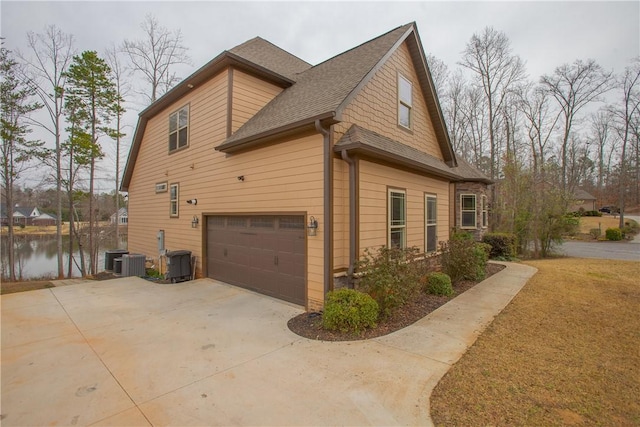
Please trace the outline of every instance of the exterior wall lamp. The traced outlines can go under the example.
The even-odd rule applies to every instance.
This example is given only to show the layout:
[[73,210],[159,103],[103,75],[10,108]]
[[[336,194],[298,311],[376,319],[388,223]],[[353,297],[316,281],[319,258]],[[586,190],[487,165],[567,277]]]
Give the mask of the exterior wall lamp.
[[191,227],[193,228],[197,228],[198,226],[199,220],[197,215],[194,215],[192,220],[191,223]]
[[307,225],[308,235],[309,236],[316,236],[317,231],[318,227],[318,223],[315,217],[311,216],[309,220],[309,224]]

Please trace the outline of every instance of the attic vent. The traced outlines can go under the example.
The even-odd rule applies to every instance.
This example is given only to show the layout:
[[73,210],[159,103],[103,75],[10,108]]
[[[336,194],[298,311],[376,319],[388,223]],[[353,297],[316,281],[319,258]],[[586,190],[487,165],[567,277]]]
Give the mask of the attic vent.
[[155,186],[155,192],[158,193],[167,192],[167,188],[168,188],[167,182],[162,182],[164,183],[157,183]]

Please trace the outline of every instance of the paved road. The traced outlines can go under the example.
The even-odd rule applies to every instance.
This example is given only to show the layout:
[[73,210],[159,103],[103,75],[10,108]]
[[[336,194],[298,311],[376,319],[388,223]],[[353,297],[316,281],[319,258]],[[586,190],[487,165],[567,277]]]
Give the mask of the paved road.
[[[568,256],[584,258],[593,258],[619,260],[640,261],[640,235],[636,235],[634,240],[627,242],[591,242],[569,241],[564,242],[559,248],[560,252]],[[640,222],[640,216],[627,216],[627,218]]]

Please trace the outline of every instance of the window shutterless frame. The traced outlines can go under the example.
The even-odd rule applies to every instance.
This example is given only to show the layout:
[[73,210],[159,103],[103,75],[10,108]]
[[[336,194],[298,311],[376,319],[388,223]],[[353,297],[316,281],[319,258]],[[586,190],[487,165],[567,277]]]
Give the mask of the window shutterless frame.
[[433,252],[437,250],[437,199],[436,195],[429,194],[425,194],[425,252]]
[[487,229],[488,225],[488,203],[486,194],[481,196],[481,200],[482,206],[481,204],[482,210],[482,227]]
[[476,229],[477,227],[476,194],[460,194],[461,220],[461,229]]
[[179,217],[179,183],[171,183],[169,190],[170,212],[170,217]]
[[402,74],[398,73],[398,125],[410,130],[412,126],[412,83],[406,78]]
[[388,191],[388,248],[400,248],[404,249],[406,246],[406,190],[390,189]]
[[186,105],[169,115],[169,139],[168,143],[169,153],[170,153],[184,147],[188,146],[189,134],[189,105]]

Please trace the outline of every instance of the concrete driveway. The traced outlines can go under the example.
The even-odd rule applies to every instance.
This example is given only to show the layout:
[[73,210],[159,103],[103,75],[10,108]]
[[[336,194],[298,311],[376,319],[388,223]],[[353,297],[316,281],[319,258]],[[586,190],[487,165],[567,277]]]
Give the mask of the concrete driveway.
[[95,282],[2,296],[2,352],[1,359],[2,425],[116,425],[120,426],[177,425],[430,425],[428,398],[431,390],[492,319],[511,300],[535,270],[525,266],[513,266],[487,280],[410,327],[370,341],[334,343],[307,340],[288,331],[286,320],[303,311],[300,307],[207,279],[172,285],[159,285],[135,277]]

